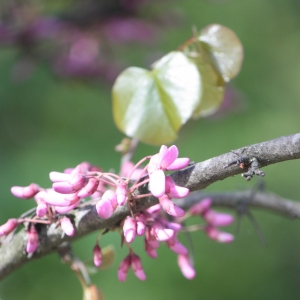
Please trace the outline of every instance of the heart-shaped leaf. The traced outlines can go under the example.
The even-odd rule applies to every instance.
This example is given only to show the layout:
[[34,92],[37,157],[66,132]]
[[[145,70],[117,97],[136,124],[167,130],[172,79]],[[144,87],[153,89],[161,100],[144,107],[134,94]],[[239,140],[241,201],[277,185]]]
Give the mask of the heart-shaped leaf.
[[128,68],[119,75],[112,89],[114,119],[118,128],[129,136],[137,138],[145,143],[154,144],[158,144],[169,143],[176,139],[178,130],[191,116],[193,112],[200,102],[202,91],[201,80],[199,70],[195,62],[179,51],[175,51],[168,54],[155,63],[151,71],[134,67]]
[[216,68],[220,73],[223,77],[225,81],[228,81],[235,77],[239,72],[241,68],[243,60],[244,55],[243,51],[243,47],[239,39],[234,32],[230,29],[224,26],[217,24],[211,24],[203,29],[200,34],[199,39],[206,47],[210,54],[210,56]]

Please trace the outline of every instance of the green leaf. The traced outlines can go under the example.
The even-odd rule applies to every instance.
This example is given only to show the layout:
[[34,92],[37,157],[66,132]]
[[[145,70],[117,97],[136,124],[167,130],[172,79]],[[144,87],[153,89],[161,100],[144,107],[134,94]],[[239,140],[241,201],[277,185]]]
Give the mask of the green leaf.
[[225,85],[225,81],[221,75],[211,63],[211,59],[209,57],[209,52],[205,49],[200,41],[195,41],[188,44],[182,51],[196,64],[201,75],[201,81],[202,89],[201,100],[198,105],[195,109],[193,113],[193,118],[206,117],[216,112],[219,107],[224,99]]
[[199,40],[202,42],[209,52],[213,63],[215,67],[220,73],[223,77],[225,81],[228,81],[235,77],[240,71],[242,64],[244,55],[243,51],[243,47],[239,39],[234,32],[230,29],[224,26],[217,24],[212,24],[202,29],[200,35]]
[[201,80],[198,67],[195,62],[179,51],[175,51],[168,54],[155,63],[151,71],[134,67],[128,68],[119,75],[113,87],[112,93],[113,103],[113,113],[115,122],[118,128],[129,136],[137,138],[143,142],[151,144],[158,144],[169,143],[176,139],[178,130],[191,116],[193,112],[199,104],[202,92]]
[[197,63],[201,76],[203,91],[200,103],[196,108],[193,113],[193,118],[206,117],[215,113],[221,104],[224,98],[225,88],[225,82],[219,73],[210,65],[206,63],[199,57],[198,59],[194,59]]

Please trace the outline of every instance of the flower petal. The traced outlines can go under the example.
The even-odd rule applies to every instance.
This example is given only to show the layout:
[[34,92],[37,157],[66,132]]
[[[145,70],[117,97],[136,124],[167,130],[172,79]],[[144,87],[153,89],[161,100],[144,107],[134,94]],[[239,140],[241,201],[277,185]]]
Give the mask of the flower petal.
[[178,264],[183,275],[188,279],[192,279],[195,277],[196,273],[194,269],[188,256],[189,255],[179,255],[178,258]]
[[149,175],[150,176],[149,189],[153,195],[153,196],[158,197],[160,197],[164,195],[165,193],[165,176],[163,171],[162,170],[158,170]]
[[160,203],[163,209],[169,214],[176,217],[181,217],[185,215],[185,211],[179,207],[174,204],[171,200],[168,195],[163,195],[163,196],[159,198]]
[[184,168],[187,167],[190,162],[190,159],[188,158],[176,158],[174,162],[167,167],[167,170],[172,171],[179,170]]
[[179,152],[178,153],[178,148],[174,145],[172,145],[164,154],[161,160],[161,161],[160,165],[162,169],[167,169],[169,165],[173,164],[176,159],[177,159]]

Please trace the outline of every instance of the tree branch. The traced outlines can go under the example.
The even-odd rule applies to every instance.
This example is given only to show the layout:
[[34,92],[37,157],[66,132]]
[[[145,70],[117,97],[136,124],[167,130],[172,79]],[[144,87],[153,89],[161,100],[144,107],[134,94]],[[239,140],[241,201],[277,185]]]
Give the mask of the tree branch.
[[[72,241],[97,230],[116,227],[131,212],[127,206],[119,207],[110,219],[104,220],[99,217],[92,203],[84,203],[70,214],[74,217],[75,231],[75,235],[71,237],[67,236],[62,236],[62,230],[54,224],[47,226],[42,224],[39,228],[39,246],[36,252],[30,258],[25,251],[27,237],[24,229],[15,234],[9,242],[3,244],[0,250],[0,280],[15,270],[33,259],[39,258],[58,249],[56,249],[63,241]],[[237,166],[224,167],[237,158],[233,152],[227,153],[195,164],[181,171],[175,172],[172,176],[177,185],[188,187],[191,191],[200,190],[217,181],[242,173],[244,171]],[[300,204],[294,202],[280,197],[270,193],[256,192],[251,199],[251,192],[246,192],[225,193],[217,194],[208,194],[213,200],[214,205],[231,207],[236,208],[238,204],[244,199],[248,199],[247,204],[252,207],[264,208],[291,217],[300,217]],[[284,137],[234,150],[243,156],[256,157],[261,167],[280,162],[300,158],[300,133]],[[207,197],[207,194],[194,193],[185,199],[178,202],[183,208],[188,208],[203,197]],[[137,200],[137,209],[141,211],[157,203],[157,199],[153,197],[150,197]],[[148,193],[147,185],[136,190],[136,195],[141,194]]]
[[264,209],[281,215],[288,218],[292,219],[296,218],[300,218],[300,203],[298,202],[283,198],[273,193],[260,191],[247,190],[245,191],[230,192],[208,193],[204,193],[201,191],[197,191],[191,194],[184,199],[180,199],[176,200],[176,204],[184,209],[188,209],[194,204],[206,198],[211,198],[213,206],[221,207],[225,207],[235,209],[239,211],[242,210],[246,212],[248,208],[255,208]]

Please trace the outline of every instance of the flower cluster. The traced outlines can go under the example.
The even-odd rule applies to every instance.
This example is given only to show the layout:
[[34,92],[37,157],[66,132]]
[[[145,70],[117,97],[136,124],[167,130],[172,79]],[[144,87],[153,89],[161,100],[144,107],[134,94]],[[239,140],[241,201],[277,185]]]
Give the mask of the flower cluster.
[[[130,207],[135,204],[138,198],[153,196],[159,199],[159,203],[139,213],[129,215],[122,221],[120,230],[123,244],[128,247],[129,253],[120,265],[118,272],[119,281],[125,281],[130,265],[136,276],[141,280],[145,280],[146,276],[139,257],[133,250],[131,244],[137,236],[143,236],[146,253],[152,258],[157,258],[157,249],[161,243],[165,243],[170,250],[177,254],[179,267],[186,278],[192,279],[196,274],[187,249],[179,240],[180,231],[190,229],[182,225],[184,220],[188,217],[198,215],[202,217],[207,224],[199,228],[206,232],[208,237],[219,242],[227,243],[233,241],[233,236],[228,233],[219,231],[217,227],[229,225],[233,220],[232,216],[215,212],[211,208],[211,199],[206,199],[192,206],[187,213],[173,202],[172,199],[183,198],[189,194],[189,189],[176,185],[171,176],[164,172],[178,170],[187,167],[190,161],[188,158],[178,158],[178,150],[176,146],[169,147],[162,145],[158,154],[145,157],[135,165],[131,162],[124,162],[119,175],[103,172],[100,168],[84,162],[73,168],[67,169],[63,172],[50,172],[50,179],[53,183],[51,188],[42,188],[34,183],[26,187],[15,186],[11,188],[12,195],[24,199],[34,198],[37,205],[35,212],[31,217],[20,219],[9,219],[4,225],[0,226],[0,236],[6,236],[15,230],[21,222],[26,224],[27,238],[26,252],[33,253],[38,249],[38,232],[35,225],[39,223],[49,224],[54,223],[61,228],[64,235],[72,236],[76,233],[72,218],[72,211],[82,203],[90,199],[94,201],[96,210],[100,218],[105,219],[110,218],[117,208],[127,203]],[[93,250],[95,267],[99,267],[102,262],[102,252],[98,242]],[[146,184],[149,188],[149,193],[134,196],[133,192],[140,186]],[[140,167],[148,158],[150,162],[142,168]]]
[[234,220],[232,216],[228,214],[222,213],[217,212],[211,209],[212,203],[211,199],[207,198],[195,204],[189,209],[188,214],[193,215],[199,215],[205,220],[207,224],[204,228],[204,230],[209,238],[218,242],[225,243],[229,243],[234,240],[234,236],[229,233],[220,231],[217,227],[222,227],[230,225]]
[[[125,241],[130,250],[130,254],[123,260],[119,268],[119,279],[124,282],[130,265],[128,261],[133,252],[129,244],[132,243],[136,236],[144,236],[144,244],[146,253],[152,258],[157,258],[157,249],[161,243],[165,243],[169,249],[178,255],[178,264],[184,276],[189,279],[193,279],[196,274],[188,255],[188,249],[178,241],[178,235],[183,226],[178,222],[172,222],[167,220],[166,213],[160,204],[157,204],[142,212],[135,219],[129,216],[124,220],[123,227],[123,232]],[[145,276],[142,278],[137,274],[133,265],[132,266],[133,270],[138,279],[144,280]],[[142,268],[141,263],[139,263],[139,271]],[[138,256],[134,254],[136,258]],[[126,268],[123,266],[129,266]]]

